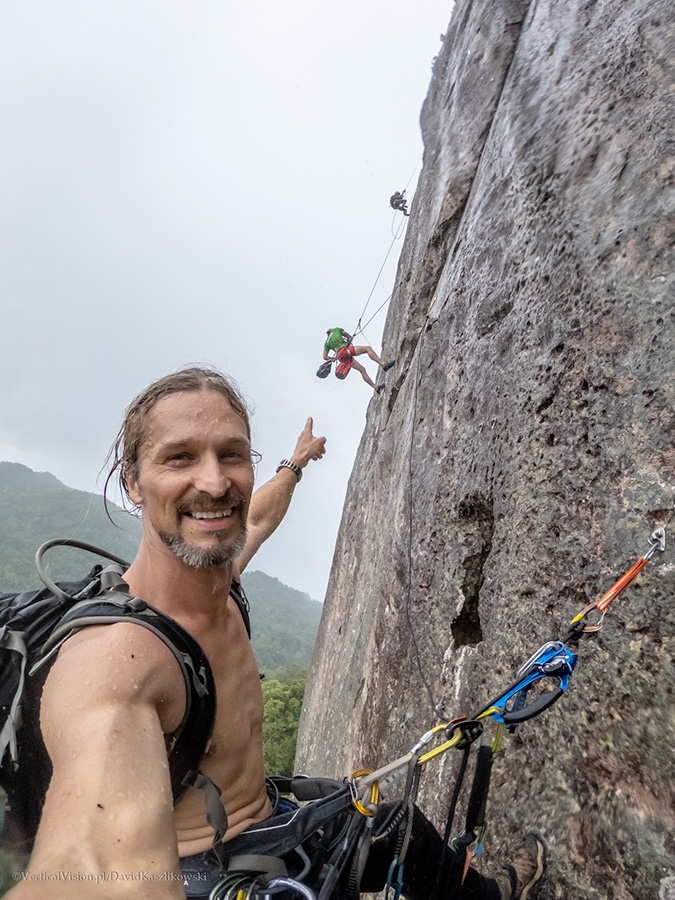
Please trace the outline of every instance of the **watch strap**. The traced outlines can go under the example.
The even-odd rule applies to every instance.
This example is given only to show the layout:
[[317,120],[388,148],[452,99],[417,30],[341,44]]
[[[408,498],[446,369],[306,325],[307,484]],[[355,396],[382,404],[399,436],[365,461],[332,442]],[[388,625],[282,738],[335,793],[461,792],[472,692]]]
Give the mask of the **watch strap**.
[[285,467],[291,469],[296,476],[298,483],[302,477],[302,468],[298,465],[290,460],[285,458],[286,459],[282,459],[277,468],[276,471],[278,473],[280,469]]

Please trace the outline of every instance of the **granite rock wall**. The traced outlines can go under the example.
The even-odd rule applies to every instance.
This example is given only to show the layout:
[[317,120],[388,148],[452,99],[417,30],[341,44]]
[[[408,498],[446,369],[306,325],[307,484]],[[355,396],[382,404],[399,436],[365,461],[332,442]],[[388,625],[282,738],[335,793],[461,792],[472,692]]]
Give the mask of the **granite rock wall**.
[[[439,716],[468,715],[496,693],[540,644],[563,634],[573,614],[603,593],[647,548],[651,530],[668,522],[675,508],[675,14],[669,0],[492,0],[457,0],[421,115],[425,154],[385,330],[384,357],[398,359],[383,394],[373,399],[349,486],[301,725],[297,769],[338,776],[384,763],[407,750]],[[551,848],[550,873],[540,895],[545,900],[665,900],[675,882],[675,546],[674,539],[612,607],[602,632],[581,642],[580,659],[569,690],[557,705],[510,736],[495,768],[488,812],[492,836],[480,865],[487,870],[504,862],[522,830],[541,830]],[[420,805],[441,824],[459,759],[454,752],[426,767]]]

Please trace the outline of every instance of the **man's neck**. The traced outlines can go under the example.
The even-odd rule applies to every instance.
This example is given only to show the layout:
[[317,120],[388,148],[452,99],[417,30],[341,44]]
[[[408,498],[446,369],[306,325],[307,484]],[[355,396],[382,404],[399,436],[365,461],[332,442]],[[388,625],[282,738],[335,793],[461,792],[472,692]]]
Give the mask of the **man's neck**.
[[204,568],[194,568],[184,563],[164,544],[149,541],[145,535],[141,541],[139,550],[125,577],[132,594],[141,598],[174,618],[178,618],[178,614],[209,615],[216,616],[225,610],[233,574],[233,564]]

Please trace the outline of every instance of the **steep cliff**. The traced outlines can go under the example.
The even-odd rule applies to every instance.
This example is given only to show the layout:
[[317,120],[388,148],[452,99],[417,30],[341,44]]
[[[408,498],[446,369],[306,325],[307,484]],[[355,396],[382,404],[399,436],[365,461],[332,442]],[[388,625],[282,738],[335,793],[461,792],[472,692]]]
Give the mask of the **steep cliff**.
[[[298,768],[340,776],[364,765],[374,767],[402,753],[435,721],[434,706],[445,715],[469,714],[509,682],[515,669],[544,641],[560,636],[575,611],[598,597],[646,550],[648,537],[675,510],[675,311],[672,297],[675,283],[675,21],[668,0],[495,0],[490,4],[458,0],[422,113],[425,156],[385,331],[384,357],[398,359],[383,395],[373,399],[348,491],[301,727]],[[495,767],[489,810],[492,837],[483,867],[502,863],[517,834],[532,826],[543,832],[551,847],[552,865],[542,898],[648,900],[675,892],[675,664],[675,547],[672,542],[611,609],[602,633],[581,643],[579,664],[567,694],[554,708],[518,729]],[[421,804],[440,823],[446,810],[458,754],[449,754],[422,777]]]

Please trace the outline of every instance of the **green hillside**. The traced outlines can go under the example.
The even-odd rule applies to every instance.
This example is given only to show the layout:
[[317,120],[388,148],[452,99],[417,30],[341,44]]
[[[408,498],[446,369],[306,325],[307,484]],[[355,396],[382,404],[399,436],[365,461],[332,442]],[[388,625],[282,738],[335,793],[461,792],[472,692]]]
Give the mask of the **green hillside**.
[[291,666],[308,669],[322,611],[322,604],[311,599],[306,593],[300,592],[259,571],[243,573],[242,582],[251,606],[252,644],[261,668],[268,675],[278,672]]
[[[8,592],[41,587],[34,565],[35,551],[40,544],[54,538],[70,538],[102,547],[125,559],[133,559],[141,534],[141,523],[115,505],[109,506],[118,528],[106,516],[102,496],[66,487],[50,473],[37,473],[22,464],[0,462],[0,590]],[[49,572],[61,581],[82,577],[98,559],[88,554],[69,548],[56,548],[48,552]]]
[[[129,561],[135,556],[142,529],[140,521],[111,503],[111,513],[118,526],[112,524],[106,515],[101,495],[68,488],[49,473],[37,473],[18,463],[0,462],[0,593],[41,587],[34,565],[35,551],[41,543],[54,538],[69,538],[100,546]],[[251,606],[253,647],[261,669],[270,677],[290,667],[308,668],[318,627],[322,606],[308,596],[259,571],[245,572],[242,581]],[[70,548],[52,548],[47,555],[49,574],[56,580],[80,579],[98,561],[93,555]]]

